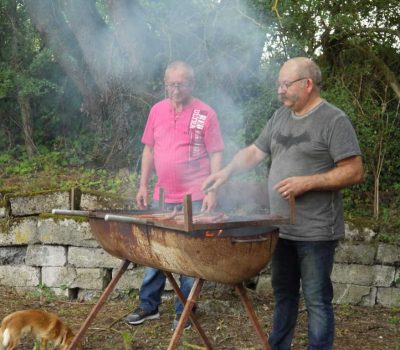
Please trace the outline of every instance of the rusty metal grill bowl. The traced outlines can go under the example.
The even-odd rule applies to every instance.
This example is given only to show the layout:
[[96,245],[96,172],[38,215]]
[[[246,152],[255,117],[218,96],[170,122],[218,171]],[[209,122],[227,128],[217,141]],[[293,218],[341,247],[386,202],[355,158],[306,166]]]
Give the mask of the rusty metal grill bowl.
[[162,213],[162,206],[160,210],[140,211],[117,211],[109,212],[97,211],[53,210],[54,214],[87,216],[89,219],[93,235],[103,249],[113,256],[142,265],[157,268],[164,271],[197,277],[205,280],[230,284],[236,284],[244,281],[256,275],[269,262],[278,240],[279,230],[272,225],[293,223],[295,219],[294,201],[293,197],[289,200],[290,206],[289,218],[277,217],[273,218],[266,215],[254,215],[250,217],[231,217],[224,222],[201,223],[194,223],[193,218],[191,196],[186,194],[184,202],[184,221],[180,223],[169,220],[157,220],[156,215]]
[[94,213],[89,218],[92,231],[94,236],[103,249],[113,256],[131,261],[141,265],[157,268],[162,270],[191,276],[222,283],[235,284],[250,278],[257,274],[269,261],[274,250],[278,236],[278,229],[272,226],[262,227],[252,227],[228,228],[218,235],[208,237],[206,233],[214,231],[205,229],[186,232],[179,230],[142,224],[114,221],[105,221],[103,217]]

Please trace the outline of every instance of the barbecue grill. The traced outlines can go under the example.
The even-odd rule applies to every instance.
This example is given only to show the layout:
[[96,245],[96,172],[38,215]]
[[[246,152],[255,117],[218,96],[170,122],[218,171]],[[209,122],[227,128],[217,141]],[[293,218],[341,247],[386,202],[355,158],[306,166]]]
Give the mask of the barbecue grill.
[[[185,307],[170,342],[168,349],[175,349],[182,334],[185,322],[190,318],[207,349],[213,349],[213,345],[205,334],[192,309],[201,291],[204,281],[211,281],[233,285],[238,294],[250,320],[258,335],[264,349],[270,349],[267,338],[260,325],[253,308],[247,296],[243,282],[258,274],[270,259],[277,243],[279,231],[274,225],[294,223],[295,213],[293,196],[289,200],[289,218],[275,217],[261,214],[243,217],[232,216],[222,222],[208,222],[193,220],[191,196],[186,194],[183,206],[184,210],[181,221],[170,218],[163,210],[163,200],[160,201],[160,211],[115,211],[111,212],[95,211],[63,210],[54,209],[53,214],[80,216],[88,217],[93,235],[106,252],[124,261],[119,269],[101,296],[75,337],[68,350],[76,349],[77,345],[98,312],[131,262],[160,269],[164,272],[176,294]],[[186,301],[172,273],[182,274],[195,277],[195,282]]]

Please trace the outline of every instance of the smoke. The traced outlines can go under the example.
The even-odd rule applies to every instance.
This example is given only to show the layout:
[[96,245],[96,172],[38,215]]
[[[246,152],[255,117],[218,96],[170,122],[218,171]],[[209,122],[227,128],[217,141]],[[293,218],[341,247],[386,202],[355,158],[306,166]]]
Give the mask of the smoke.
[[[90,48],[101,43],[96,60],[87,60],[91,66],[98,65],[94,69],[106,76],[125,80],[126,84],[133,84],[136,92],[144,87],[143,78],[162,82],[164,68],[170,62],[176,60],[188,61],[196,70],[197,91],[207,97],[213,94],[215,107],[233,105],[236,101],[225,102],[226,98],[230,97],[234,100],[240,100],[243,96],[243,89],[258,81],[263,50],[265,43],[265,28],[254,20],[255,11],[247,7],[244,1],[189,1],[171,0],[169,1],[141,1],[115,2],[107,9],[111,17],[107,26],[100,28],[96,35],[98,39],[89,46],[87,41],[80,46],[84,52],[90,50],[88,57],[93,56],[96,49]],[[110,38],[112,32],[114,39]]]
[[257,87],[262,79],[261,62],[265,43],[266,27],[257,22],[258,19],[254,9],[249,8],[244,1],[196,2],[169,1],[165,7],[162,15],[163,21],[159,25],[162,32],[162,41],[166,46],[163,62],[173,61],[177,59],[186,61],[194,67],[196,74],[196,84],[195,95],[211,105],[218,113],[227,147],[226,153],[228,157],[244,144],[244,105],[258,94]]
[[[151,8],[143,6],[151,27],[159,31],[159,44],[149,49],[154,57],[158,57],[160,61],[153,61],[154,74],[150,73],[155,79],[162,80],[163,71],[157,67],[164,67],[169,62],[175,60],[185,60],[194,67],[196,75],[196,82],[195,95],[211,105],[218,113],[226,146],[226,159],[230,158],[237,149],[243,147],[246,140],[244,126],[246,104],[260,96],[260,92],[258,88],[260,84],[265,84],[261,67],[267,30],[266,19],[261,17],[256,8],[250,8],[245,1],[175,1],[159,2]],[[260,115],[259,118],[266,120],[267,115]],[[157,20],[151,22],[152,17]]]
[[[128,129],[134,129],[137,134],[134,143],[139,140],[147,115],[143,112],[155,102],[164,97],[163,78],[165,67],[173,60],[183,60],[192,65],[196,74],[195,95],[213,107],[218,113],[229,155],[244,144],[244,107],[253,99],[259,97],[263,71],[260,70],[268,27],[265,12],[243,0],[196,0],[140,1],[122,0],[117,1],[61,0],[25,0],[32,19],[45,41],[53,50],[57,60],[79,90],[84,99],[83,109],[92,119],[92,123],[109,138],[106,127],[97,127],[104,122],[101,118],[105,108],[111,116],[113,130],[122,130],[115,138],[124,139],[129,136],[122,133]],[[113,148],[123,152],[135,147],[131,143]]]

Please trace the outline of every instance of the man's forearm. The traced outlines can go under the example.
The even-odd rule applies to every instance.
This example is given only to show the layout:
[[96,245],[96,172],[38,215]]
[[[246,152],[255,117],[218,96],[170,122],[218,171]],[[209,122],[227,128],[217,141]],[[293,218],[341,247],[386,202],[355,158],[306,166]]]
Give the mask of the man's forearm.
[[284,198],[289,198],[290,193],[297,197],[305,192],[312,191],[338,190],[362,182],[364,174],[361,157],[355,156],[337,162],[336,167],[324,173],[309,175],[288,177],[278,182],[274,187]]
[[141,168],[140,186],[143,187],[147,187],[148,183],[149,180],[154,167],[154,161],[153,152],[152,150],[149,146],[145,146],[142,157]]
[[344,188],[352,185],[357,184],[362,182],[364,177],[364,172],[361,157],[357,156],[358,157],[352,157],[339,162],[336,167],[326,173],[318,174],[313,175],[309,176],[309,190],[336,190]]
[[210,172],[211,174],[215,173],[220,170],[221,170],[222,166],[223,156],[223,152],[215,152],[210,154]]
[[244,172],[245,171],[253,168],[261,162],[267,155],[264,153],[253,144],[241,150],[236,154],[232,160],[226,167],[226,169],[229,173],[231,175],[234,173]]

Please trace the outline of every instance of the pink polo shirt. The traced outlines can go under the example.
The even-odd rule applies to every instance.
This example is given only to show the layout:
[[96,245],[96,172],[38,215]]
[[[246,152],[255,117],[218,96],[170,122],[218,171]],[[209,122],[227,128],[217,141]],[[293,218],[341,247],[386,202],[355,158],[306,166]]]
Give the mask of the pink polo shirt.
[[191,103],[185,107],[181,112],[176,114],[170,100],[165,99],[155,104],[151,109],[142,138],[142,143],[153,147],[155,168],[158,179],[154,191],[154,199],[159,201],[159,189],[164,187],[166,203],[178,203],[182,202],[185,194],[192,194],[192,200],[201,200],[204,196],[201,190],[201,185],[210,173],[210,167],[209,154],[223,150],[224,146],[216,113],[212,108],[198,99],[193,98]]

